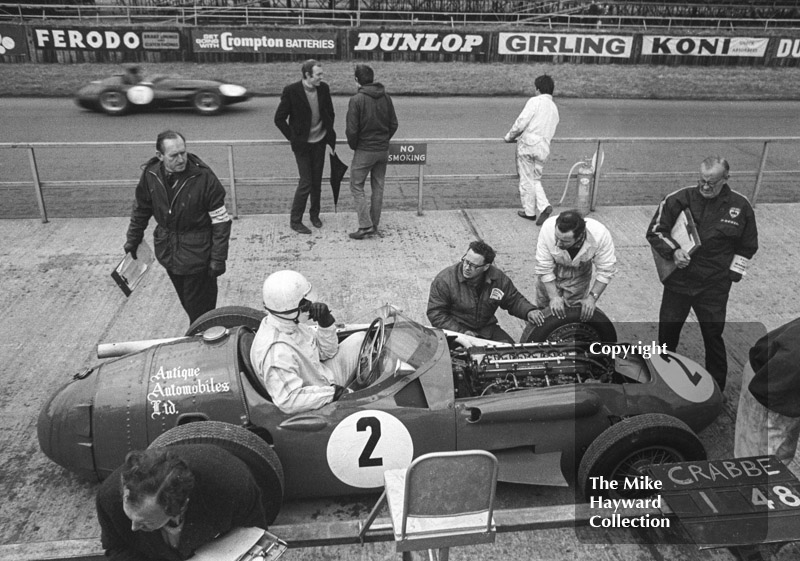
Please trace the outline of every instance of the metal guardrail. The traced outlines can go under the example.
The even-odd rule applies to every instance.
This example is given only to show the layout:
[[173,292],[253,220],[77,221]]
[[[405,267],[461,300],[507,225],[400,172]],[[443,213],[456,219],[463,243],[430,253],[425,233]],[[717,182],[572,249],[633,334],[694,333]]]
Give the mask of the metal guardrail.
[[[664,143],[704,143],[730,143],[734,144],[758,143],[762,145],[751,202],[755,208],[765,174],[799,174],[800,170],[766,170],[770,146],[777,143],[791,143],[800,144],[800,136],[786,137],[613,137],[553,138],[553,144],[577,144],[594,145],[595,153],[599,153],[609,144]],[[36,149],[124,146],[152,146],[152,141],[119,141],[115,142],[56,142],[0,143],[0,149],[25,150],[28,155],[32,178],[31,182],[0,182],[0,186],[21,185],[33,187],[42,222],[48,222],[43,187],[52,188],[73,186],[77,184],[84,186],[131,185],[136,183],[135,179],[118,180],[42,181],[36,158]],[[238,184],[263,184],[280,179],[291,180],[295,178],[242,178],[236,176],[234,151],[235,147],[270,146],[290,146],[287,140],[192,140],[192,146],[223,146],[227,148],[228,176],[217,174],[230,191],[232,216],[238,217],[239,212],[236,188]],[[695,176],[696,172],[677,171],[661,172],[604,172],[597,168],[590,194],[590,210],[595,211],[601,179],[640,177],[656,178],[660,177]],[[503,139],[487,138],[421,138],[417,139],[395,139],[392,144],[411,143],[426,143],[430,145],[478,144],[482,145],[503,144]],[[424,180],[451,180],[466,177],[462,174],[424,175],[423,166],[419,166],[419,175],[396,177],[401,180],[412,179],[418,181],[418,215],[423,213],[422,207]],[[516,178],[516,174],[469,174],[468,177],[480,179]],[[341,140],[336,144],[344,145],[347,141]]]
[[90,24],[149,23],[174,24],[195,26],[220,24],[231,25],[327,25],[351,27],[394,24],[414,25],[479,26],[544,26],[549,28],[614,30],[629,29],[661,29],[684,28],[712,30],[742,30],[797,29],[800,25],[800,19],[766,17],[718,17],[710,15],[689,15],[662,13],[622,14],[586,14],[582,5],[548,11],[542,6],[541,11],[521,10],[510,12],[479,12],[404,10],[376,10],[361,8],[353,10],[300,7],[265,7],[248,5],[230,6],[96,5],[62,5],[0,2],[0,21],[22,22],[65,21],[78,21]]

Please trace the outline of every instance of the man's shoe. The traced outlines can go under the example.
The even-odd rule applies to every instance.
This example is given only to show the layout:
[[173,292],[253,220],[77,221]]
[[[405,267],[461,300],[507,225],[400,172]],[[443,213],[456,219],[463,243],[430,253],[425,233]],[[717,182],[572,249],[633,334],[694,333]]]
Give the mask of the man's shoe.
[[519,217],[529,220],[535,221],[537,219],[536,215],[532,216],[527,215],[524,211],[520,210],[517,213]]
[[313,226],[317,228],[321,228],[323,224],[319,217],[315,217],[317,218],[311,218],[310,220]]
[[552,206],[548,205],[540,214],[536,222],[537,225],[540,226],[549,218],[553,211]]
[[365,238],[365,237],[374,235],[376,232],[373,226],[368,228],[360,228],[355,232],[349,233],[350,238],[359,240]]
[[296,232],[303,234],[311,234],[312,232],[311,230],[302,223],[290,223],[290,228]]

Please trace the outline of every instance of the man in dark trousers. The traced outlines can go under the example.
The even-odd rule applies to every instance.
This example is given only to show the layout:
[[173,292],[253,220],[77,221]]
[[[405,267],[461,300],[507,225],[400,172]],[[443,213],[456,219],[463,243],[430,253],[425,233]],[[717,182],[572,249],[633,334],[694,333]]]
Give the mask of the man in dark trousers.
[[[729,176],[729,163],[717,155],[705,159],[700,166],[701,177],[697,185],[681,189],[666,196],[661,202],[647,230],[646,238],[656,252],[665,259],[674,261],[677,268],[663,281],[664,286],[659,318],[659,344],[665,344],[668,350],[675,351],[679,342],[681,330],[689,313],[693,309],[699,322],[705,348],[705,366],[723,392],[726,384],[727,360],[723,331],[725,326],[727,302],[732,283],[741,281],[749,261],[758,250],[758,237],[754,212],[747,198],[731,189],[726,182]],[[685,210],[689,210],[696,225],[701,244],[691,256],[672,237],[671,232],[677,218]]]
[[245,462],[218,446],[209,444],[186,444],[129,452],[124,464],[110,475],[99,487],[96,498],[96,509],[101,531],[101,543],[110,561],[180,561],[188,558],[200,547],[238,527],[255,527],[267,529],[261,490]]
[[[399,126],[392,101],[382,84],[374,82],[374,72],[370,66],[361,63],[355,67],[355,79],[359,86],[358,93],[350,99],[346,121],[346,133],[348,144],[354,151],[350,172],[350,188],[353,195],[358,219],[358,229],[349,235],[353,240],[376,234],[381,214],[385,177],[387,169],[389,142]],[[371,200],[367,203],[364,187],[368,173],[370,176]]]
[[185,139],[180,133],[169,130],[158,134],[156,145],[156,156],[144,164],[142,174],[136,189],[136,195],[124,250],[135,258],[150,217],[155,217],[157,224],[154,233],[155,255],[166,270],[191,323],[203,314],[215,308],[218,294],[217,277],[225,273],[232,222],[225,206],[225,191],[213,171],[197,156],[186,151]]
[[322,66],[317,60],[309,59],[302,66],[302,80],[286,86],[282,93],[280,102],[274,117],[275,124],[290,142],[298,166],[299,180],[291,209],[290,226],[297,233],[310,234],[311,230],[303,224],[302,219],[310,195],[310,203],[309,214],[311,223],[317,228],[321,228],[320,211],[321,185],[327,145],[335,152],[336,135],[334,128],[334,110],[329,87],[326,83],[322,82],[323,74]]

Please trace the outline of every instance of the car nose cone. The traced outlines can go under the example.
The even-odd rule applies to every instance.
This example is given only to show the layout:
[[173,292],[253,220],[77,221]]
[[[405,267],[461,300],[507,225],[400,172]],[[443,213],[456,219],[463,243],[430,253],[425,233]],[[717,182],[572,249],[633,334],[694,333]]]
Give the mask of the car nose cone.
[[37,433],[40,447],[46,456],[61,466],[86,478],[97,479],[95,470],[92,437],[92,405],[98,377],[89,370],[77,376],[54,393],[41,410],[37,425]]

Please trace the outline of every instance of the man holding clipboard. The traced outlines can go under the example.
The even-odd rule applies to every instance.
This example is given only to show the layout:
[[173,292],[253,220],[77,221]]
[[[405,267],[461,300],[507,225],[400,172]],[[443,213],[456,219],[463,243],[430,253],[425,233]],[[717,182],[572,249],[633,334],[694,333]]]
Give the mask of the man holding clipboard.
[[679,342],[681,330],[690,311],[694,310],[700,326],[705,348],[706,368],[724,392],[727,373],[727,359],[723,334],[725,324],[727,303],[732,282],[738,282],[745,274],[748,263],[758,249],[758,238],[754,212],[746,197],[730,189],[726,182],[729,176],[729,163],[717,155],[705,159],[701,165],[701,177],[696,186],[683,188],[668,195],[662,200],[647,230],[646,237],[652,248],[660,280],[664,286],[659,316],[659,344],[665,344],[668,350],[675,351]]

